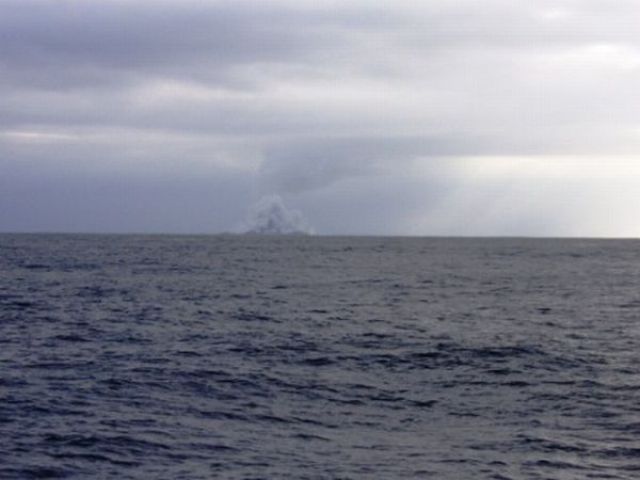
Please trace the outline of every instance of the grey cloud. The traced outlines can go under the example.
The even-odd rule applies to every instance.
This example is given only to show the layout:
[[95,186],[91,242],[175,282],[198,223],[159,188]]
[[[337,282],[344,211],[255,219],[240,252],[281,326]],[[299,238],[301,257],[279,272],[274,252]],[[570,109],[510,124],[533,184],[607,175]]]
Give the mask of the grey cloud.
[[266,188],[279,192],[298,193],[322,188],[345,179],[393,174],[407,168],[407,162],[420,158],[438,157],[476,152],[475,145],[466,145],[455,137],[372,136],[354,137],[314,137],[303,139],[296,139],[266,148],[265,158],[259,172]]
[[[640,151],[637,86],[640,81],[640,36],[636,25],[640,7],[636,1],[565,0],[410,1],[385,4],[367,1],[319,2],[301,0],[247,1],[106,1],[4,0],[0,7],[0,179],[15,178],[20,190],[9,185],[1,198],[16,214],[5,212],[0,229],[54,225],[57,218],[66,229],[65,207],[85,226],[91,221],[71,199],[86,198],[86,208],[105,215],[114,230],[120,218],[128,230],[137,218],[153,218],[153,196],[158,204],[157,223],[144,227],[156,231],[176,221],[183,232],[206,220],[206,207],[195,206],[197,200],[237,213],[264,194],[279,193],[295,208],[299,202],[319,231],[410,231],[410,218],[431,214],[444,220],[428,225],[448,232],[446,211],[463,210],[478,199],[455,193],[470,187],[445,178],[456,158],[470,156],[603,156],[632,155]],[[129,216],[103,199],[117,196],[118,181],[141,206]],[[489,227],[519,230],[516,220],[502,221],[498,213],[484,216]],[[199,217],[188,223],[170,203],[189,204]],[[19,202],[30,196],[52,220]],[[225,229],[226,214],[216,213],[215,229]],[[405,175],[417,164],[423,164],[415,181]],[[56,199],[67,186],[70,193],[68,202]],[[212,190],[206,193],[201,179],[209,179]],[[491,184],[490,192],[503,192],[501,184]],[[483,201],[499,204],[489,191]],[[82,182],[97,188],[83,194]]]
[[347,29],[367,28],[371,15],[362,17],[362,12],[341,11],[337,14],[330,10],[297,8],[291,3],[240,2],[150,1],[126,2],[97,1],[91,2],[62,2],[47,0],[3,1],[0,19],[0,64],[7,70],[1,81],[47,89],[89,87],[104,84],[142,82],[148,76],[184,78],[206,82],[214,81],[230,88],[251,86],[251,80],[234,73],[233,68],[242,65],[275,62],[309,62],[326,52],[344,45]]
[[[151,76],[189,79],[208,83],[213,82],[229,88],[255,88],[261,79],[251,77],[240,69],[245,65],[276,64],[301,64],[371,71],[376,69],[376,56],[402,49],[409,55],[421,55],[432,50],[494,48],[544,48],[556,45],[615,42],[638,45],[634,15],[640,8],[624,1],[624,8],[610,8],[605,12],[594,2],[534,2],[497,0],[482,2],[410,2],[402,6],[382,6],[364,2],[346,2],[340,5],[307,7],[291,2],[230,2],[160,1],[114,2],[110,1],[64,2],[49,0],[6,0],[0,7],[0,63],[4,70],[0,83],[46,89],[91,88],[144,82]],[[567,8],[567,19],[549,20],[542,15],[545,10]],[[383,41],[385,50],[373,51]]]
[[[307,133],[318,130],[354,128],[358,124],[377,128],[397,128],[384,119],[346,106],[314,105],[312,91],[302,101],[288,102],[272,98],[271,86],[294,80],[302,84],[325,77],[338,85],[357,83],[383,72],[390,74],[388,92],[432,91],[434,95],[423,101],[425,110],[443,111],[442,118],[422,120],[421,130],[431,137],[438,125],[455,122],[457,131],[472,135],[479,125],[520,122],[525,129],[533,122],[551,122],[565,115],[571,122],[586,116],[596,122],[603,113],[631,119],[635,117],[635,106],[629,112],[627,86],[637,85],[638,73],[629,72],[601,80],[601,84],[584,81],[593,76],[588,61],[558,59],[559,65],[539,69],[527,50],[539,50],[544,67],[545,52],[568,43],[587,45],[620,41],[637,47],[639,39],[632,19],[638,8],[628,3],[604,13],[592,2],[535,2],[513,1],[408,3],[406,7],[371,7],[370,3],[349,2],[329,8],[302,8],[286,2],[64,2],[37,0],[4,1],[0,18],[0,46],[2,117],[5,124],[91,123],[149,128],[190,129],[226,133]],[[154,80],[167,78],[256,93],[252,98],[224,98],[180,105],[132,105],[130,87],[143,88]],[[567,20],[547,21],[539,13],[555,8],[567,8]],[[608,86],[626,94],[595,98],[597,108],[583,108],[582,102],[594,103],[594,94]],[[389,100],[384,105],[391,119],[406,107]],[[544,80],[538,84],[529,79],[538,71]],[[571,77],[550,79],[563,70]],[[453,96],[460,107],[446,105]],[[585,82],[583,90],[574,86]]]
[[539,0],[535,2],[524,0],[489,0],[484,2],[470,1],[449,2],[445,1],[425,2],[413,11],[414,15],[405,19],[409,27],[400,32],[395,38],[410,45],[421,48],[450,50],[455,48],[492,49],[506,50],[517,49],[542,49],[598,43],[624,43],[639,45],[634,18],[640,11],[640,5],[631,1],[605,1]]
[[557,155],[593,154],[629,154],[640,149],[640,139],[638,135],[621,133],[615,128],[603,133],[602,127],[596,127],[591,133],[589,127],[557,131],[554,127],[533,129],[523,131],[502,129],[482,135],[469,132],[454,132],[437,136],[409,136],[313,137],[280,142],[265,149],[265,156],[258,173],[264,189],[280,193],[297,194],[324,189],[345,180],[362,179],[369,181],[374,177],[388,179],[402,175],[416,164],[421,164],[422,174],[436,176],[448,173],[449,164],[446,159],[479,156],[543,156],[551,152]]

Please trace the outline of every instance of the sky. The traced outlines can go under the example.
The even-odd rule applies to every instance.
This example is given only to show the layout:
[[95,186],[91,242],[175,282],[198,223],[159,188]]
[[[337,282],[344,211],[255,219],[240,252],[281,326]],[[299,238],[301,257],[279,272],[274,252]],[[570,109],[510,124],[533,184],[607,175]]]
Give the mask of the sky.
[[0,0],[0,232],[89,232],[214,233],[240,231],[257,206],[270,199],[320,234],[640,237],[640,57],[640,2],[631,0],[443,0],[387,2],[368,0],[198,0]]

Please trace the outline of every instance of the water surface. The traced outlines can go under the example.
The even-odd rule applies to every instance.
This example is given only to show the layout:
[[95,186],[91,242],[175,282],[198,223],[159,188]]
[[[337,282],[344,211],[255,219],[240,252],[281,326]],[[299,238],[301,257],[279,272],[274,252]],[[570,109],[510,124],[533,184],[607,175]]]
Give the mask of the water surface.
[[211,479],[375,479],[403,478],[466,479],[632,479],[640,476],[640,326],[640,241],[492,239],[342,238],[321,237],[0,235],[0,478]]

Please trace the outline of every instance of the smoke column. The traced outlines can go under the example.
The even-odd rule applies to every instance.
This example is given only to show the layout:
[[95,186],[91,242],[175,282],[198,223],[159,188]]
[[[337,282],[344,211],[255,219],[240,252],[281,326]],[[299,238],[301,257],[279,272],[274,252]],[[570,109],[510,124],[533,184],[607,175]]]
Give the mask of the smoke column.
[[264,234],[268,235],[289,234],[314,234],[313,229],[304,218],[300,212],[296,210],[292,210],[286,207],[281,197],[275,194],[264,197],[253,206],[250,211],[243,231],[250,234]]

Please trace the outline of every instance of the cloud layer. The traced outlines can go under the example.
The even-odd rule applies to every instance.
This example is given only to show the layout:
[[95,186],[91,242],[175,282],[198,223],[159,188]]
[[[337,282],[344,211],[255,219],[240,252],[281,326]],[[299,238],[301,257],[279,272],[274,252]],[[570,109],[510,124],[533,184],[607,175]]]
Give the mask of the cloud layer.
[[[640,150],[639,97],[635,92],[640,81],[639,4],[632,1],[558,0],[473,0],[388,3],[361,1],[236,1],[4,0],[0,7],[0,230],[145,231],[213,232],[228,230],[249,206],[265,195],[278,194],[303,209],[320,233],[449,234],[638,235],[630,205],[638,200],[629,164]],[[473,213],[482,203],[485,214]]]

